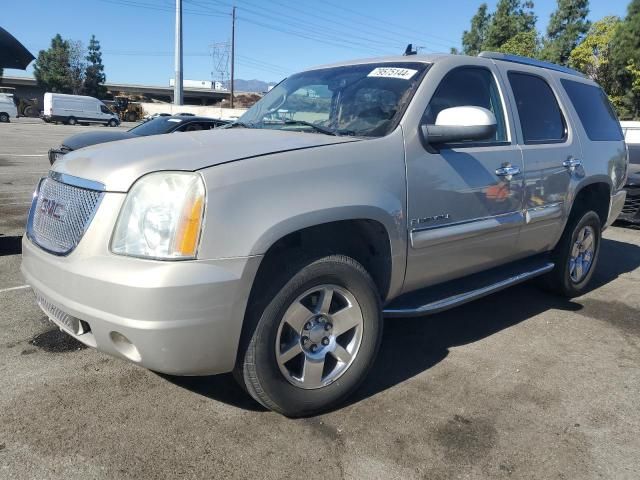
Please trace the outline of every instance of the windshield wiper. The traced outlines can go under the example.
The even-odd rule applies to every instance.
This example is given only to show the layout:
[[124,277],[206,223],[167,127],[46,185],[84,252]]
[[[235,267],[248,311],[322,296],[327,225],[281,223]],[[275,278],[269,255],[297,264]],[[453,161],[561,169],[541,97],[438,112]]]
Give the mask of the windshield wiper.
[[301,120],[285,120],[283,123],[286,125],[295,125],[308,126],[321,133],[328,135],[336,136],[340,136],[340,133],[332,129],[325,127],[323,127],[313,123]]

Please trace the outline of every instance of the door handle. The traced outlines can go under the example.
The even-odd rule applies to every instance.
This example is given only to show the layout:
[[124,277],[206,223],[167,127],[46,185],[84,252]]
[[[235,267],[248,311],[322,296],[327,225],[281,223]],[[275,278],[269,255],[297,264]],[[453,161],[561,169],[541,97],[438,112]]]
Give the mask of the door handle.
[[569,157],[568,159],[563,162],[563,167],[567,168],[570,172],[575,172],[576,168],[582,166],[582,161],[573,157]]
[[504,177],[507,181],[511,180],[514,175],[518,175],[521,171],[519,167],[508,164],[496,169],[495,173],[497,176]]

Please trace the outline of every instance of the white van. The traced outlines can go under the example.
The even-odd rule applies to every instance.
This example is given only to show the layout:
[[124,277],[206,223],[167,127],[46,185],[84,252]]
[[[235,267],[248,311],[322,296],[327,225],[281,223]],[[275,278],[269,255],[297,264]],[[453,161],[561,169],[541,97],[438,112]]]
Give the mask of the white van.
[[100,123],[114,127],[120,124],[118,116],[108,109],[103,102],[93,97],[85,96],[63,94],[47,92],[44,96],[44,113],[43,117],[46,122],[60,122],[72,125],[79,123]]
[[13,96],[2,93],[0,93],[0,122],[4,123],[9,122],[12,117],[17,119],[17,109],[15,105],[13,100]]

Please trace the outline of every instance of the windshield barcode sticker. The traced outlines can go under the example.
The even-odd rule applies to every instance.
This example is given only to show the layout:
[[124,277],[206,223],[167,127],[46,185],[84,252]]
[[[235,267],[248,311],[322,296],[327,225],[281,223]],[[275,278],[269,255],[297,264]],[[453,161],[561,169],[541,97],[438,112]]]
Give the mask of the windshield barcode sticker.
[[366,76],[370,77],[393,78],[408,80],[414,76],[417,72],[417,70],[409,69],[405,68],[387,67],[378,67],[373,70]]

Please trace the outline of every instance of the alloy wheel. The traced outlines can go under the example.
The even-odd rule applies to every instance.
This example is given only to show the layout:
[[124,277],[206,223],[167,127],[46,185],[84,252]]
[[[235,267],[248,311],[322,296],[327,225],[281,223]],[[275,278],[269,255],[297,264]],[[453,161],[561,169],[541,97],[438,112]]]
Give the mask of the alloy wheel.
[[595,232],[592,226],[587,225],[580,230],[572,247],[569,260],[569,274],[573,283],[578,283],[584,279],[589,272],[593,263],[595,248]]
[[276,340],[276,359],[281,372],[288,381],[295,386],[305,389],[317,389],[331,384],[347,371],[357,356],[362,340],[364,321],[362,311],[354,295],[344,288],[336,285],[321,285],[308,290],[297,298],[287,309],[279,325]]

